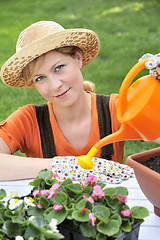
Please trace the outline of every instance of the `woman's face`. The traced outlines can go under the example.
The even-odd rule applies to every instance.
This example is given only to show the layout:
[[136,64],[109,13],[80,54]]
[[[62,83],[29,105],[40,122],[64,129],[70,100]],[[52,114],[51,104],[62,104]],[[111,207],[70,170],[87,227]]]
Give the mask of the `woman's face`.
[[[44,98],[48,101],[52,102],[54,106],[54,104],[58,104],[62,106],[66,106],[72,104],[79,98],[79,94],[83,91],[83,78],[81,73],[82,63],[83,58],[81,50],[77,50],[74,57],[69,56],[71,55],[61,53],[54,50],[53,51],[47,52],[44,56],[44,58],[41,63],[38,69],[33,77],[33,81],[36,89],[42,96]],[[29,69],[32,73],[34,65],[32,62],[29,65]]]

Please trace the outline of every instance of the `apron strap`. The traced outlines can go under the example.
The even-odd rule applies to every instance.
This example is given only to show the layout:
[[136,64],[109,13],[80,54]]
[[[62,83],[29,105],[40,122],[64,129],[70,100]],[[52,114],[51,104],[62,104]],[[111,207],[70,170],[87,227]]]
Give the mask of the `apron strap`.
[[[98,118],[100,134],[100,139],[101,139],[106,136],[112,133],[111,122],[111,118],[110,114],[109,105],[110,96],[101,95],[97,94],[96,97],[97,106]],[[112,159],[113,149],[113,145],[112,143],[107,145],[106,144],[103,148],[102,146],[102,151],[101,158],[107,159],[110,160]]]
[[45,102],[45,104],[38,105],[40,106],[35,105],[37,119],[39,127],[41,139],[41,143],[43,156],[45,158],[53,158],[51,157],[57,156],[56,151],[55,145],[54,143],[54,139],[52,131],[52,129],[49,117],[49,112],[47,104]]

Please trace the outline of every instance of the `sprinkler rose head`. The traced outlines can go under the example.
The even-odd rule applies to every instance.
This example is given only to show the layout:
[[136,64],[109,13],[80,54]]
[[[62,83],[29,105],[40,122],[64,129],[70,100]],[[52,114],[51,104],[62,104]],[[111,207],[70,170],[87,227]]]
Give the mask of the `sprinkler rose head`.
[[78,157],[78,162],[81,167],[85,169],[92,169],[93,167],[93,165],[92,158],[87,156],[88,155],[83,155]]
[[92,159],[95,155],[97,153],[98,149],[94,147],[92,147],[88,153],[87,155],[83,155],[78,157],[78,162],[81,167],[85,169],[91,169],[93,168],[93,164]]

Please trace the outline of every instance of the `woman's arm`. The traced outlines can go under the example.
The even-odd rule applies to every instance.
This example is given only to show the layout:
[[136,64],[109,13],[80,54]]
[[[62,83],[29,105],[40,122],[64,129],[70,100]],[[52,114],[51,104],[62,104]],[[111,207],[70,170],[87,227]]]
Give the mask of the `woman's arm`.
[[13,155],[11,154],[11,150],[1,137],[0,138],[0,181],[5,181],[14,180],[31,178],[35,178],[40,170],[46,168],[50,170],[51,170],[52,166],[52,159],[48,159],[24,157]]

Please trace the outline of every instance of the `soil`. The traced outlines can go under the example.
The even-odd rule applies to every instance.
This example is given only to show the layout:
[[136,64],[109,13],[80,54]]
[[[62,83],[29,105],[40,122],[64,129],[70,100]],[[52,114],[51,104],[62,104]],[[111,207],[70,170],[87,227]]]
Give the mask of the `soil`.
[[153,157],[148,160],[144,161],[142,164],[159,173],[160,173],[160,155]]

